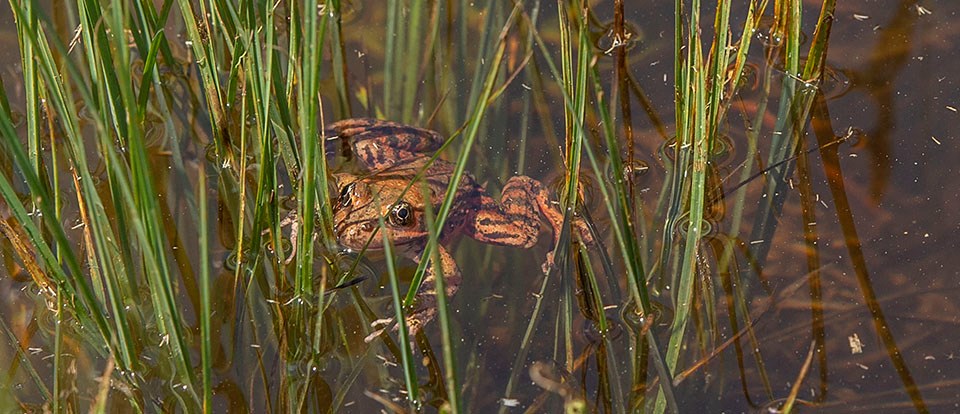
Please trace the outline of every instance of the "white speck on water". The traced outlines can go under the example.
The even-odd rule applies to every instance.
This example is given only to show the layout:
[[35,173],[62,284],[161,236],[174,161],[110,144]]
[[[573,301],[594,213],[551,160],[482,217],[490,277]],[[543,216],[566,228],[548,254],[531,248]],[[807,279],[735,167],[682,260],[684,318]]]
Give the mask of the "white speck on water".
[[501,398],[501,404],[506,407],[518,407],[520,404],[519,400],[511,398]]

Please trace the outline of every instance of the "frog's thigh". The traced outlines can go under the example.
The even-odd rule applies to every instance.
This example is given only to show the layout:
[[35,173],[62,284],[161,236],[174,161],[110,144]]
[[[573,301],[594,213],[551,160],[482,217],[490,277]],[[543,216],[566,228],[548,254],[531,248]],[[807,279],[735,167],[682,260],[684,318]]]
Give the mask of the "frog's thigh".
[[370,119],[354,119],[341,121],[333,124],[327,129],[327,134],[331,136],[336,135],[351,142],[357,155],[367,167],[374,168],[386,167],[399,161],[411,158],[421,154],[432,152],[440,148],[445,140],[438,132],[407,125],[386,121]]

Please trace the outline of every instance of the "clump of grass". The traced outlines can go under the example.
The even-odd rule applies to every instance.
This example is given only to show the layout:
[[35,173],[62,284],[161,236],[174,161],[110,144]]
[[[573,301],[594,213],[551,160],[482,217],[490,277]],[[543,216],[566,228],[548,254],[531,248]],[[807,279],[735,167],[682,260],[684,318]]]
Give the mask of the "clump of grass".
[[[750,1],[741,20],[728,0],[717,3],[711,27],[698,0],[674,2],[675,130],[656,202],[648,202],[633,188],[634,138],[631,99],[642,93],[630,71],[625,3],[613,1],[612,48],[600,51],[593,43],[598,7],[587,2],[512,4],[489,0],[476,9],[465,2],[389,2],[383,18],[383,56],[367,57],[384,69],[363,79],[352,51],[368,46],[356,33],[372,30],[342,19],[362,4],[311,1],[301,4],[178,1],[163,4],[80,1],[52,20],[33,2],[12,2],[23,65],[24,132],[19,131],[9,102],[0,102],[3,155],[0,194],[12,220],[0,228],[57,322],[52,337],[36,339],[53,348],[52,378],[41,377],[37,359],[13,349],[32,385],[31,399],[47,401],[56,412],[106,409],[220,411],[228,404],[245,404],[255,411],[339,411],[366,390],[368,406],[400,411],[432,405],[449,413],[490,410],[482,394],[498,393],[505,401],[538,392],[530,407],[544,407],[553,392],[560,395],[567,410],[680,412],[685,409],[683,381],[729,346],[719,343],[719,300],[727,300],[728,327],[757,348],[747,288],[765,262],[769,243],[746,248],[739,242],[748,194],[742,185],[734,188],[726,233],[707,232],[723,189],[713,162],[762,16],[770,13],[768,1]],[[377,314],[354,280],[362,259],[338,260],[331,203],[329,163],[339,144],[323,135],[322,125],[356,115],[354,107],[368,114],[448,131],[450,138],[441,151],[456,161],[449,187],[454,190],[467,171],[507,174],[531,168],[536,127],[555,150],[549,157],[562,176],[558,202],[567,224],[554,250],[558,270],[544,277],[509,346],[515,353],[508,378],[492,386],[477,381],[484,371],[479,335],[457,325],[445,296],[438,296],[441,363],[420,366],[411,342],[432,358],[426,337],[410,338],[403,324],[404,309],[411,304],[431,260],[420,260],[405,294],[393,247],[383,234],[388,278],[400,345],[385,336],[368,345],[359,343]],[[801,58],[800,0],[774,1],[772,31],[786,40],[784,48],[769,51],[762,75],[761,115],[780,70],[783,74],[774,143],[761,155],[759,127],[746,134],[747,157],[739,177],[744,183],[756,176],[752,159],[766,159],[763,207],[753,218],[751,239],[770,240],[781,214],[785,182],[814,104],[816,83],[822,76],[834,2],[825,1],[804,64]],[[429,239],[423,258],[434,257],[456,196],[451,189],[435,212],[429,210]],[[568,223],[600,216],[609,219],[608,238],[594,247],[581,244]],[[583,208],[581,166],[598,178],[599,212]],[[918,411],[925,407],[891,337],[884,340]],[[74,377],[67,367],[78,362],[96,368],[123,386]],[[525,386],[524,376],[548,358],[556,361],[556,372],[538,372],[542,390]],[[523,130],[516,142],[491,140],[509,130],[499,119],[519,120]],[[776,399],[759,351],[752,351],[768,401]],[[573,330],[583,318],[598,337],[586,345]],[[295,210],[298,236],[287,246],[286,210]],[[654,321],[663,314],[658,303],[673,309],[668,328]],[[11,343],[30,344],[5,323],[1,324]],[[178,45],[170,28],[182,25],[189,42]],[[515,148],[521,154],[485,154],[484,148]],[[612,53],[612,77],[597,63]],[[511,95],[527,87],[518,114]],[[59,34],[81,26],[74,42]],[[714,277],[725,293],[715,297]],[[734,340],[741,371],[743,352]],[[399,404],[384,396],[404,395]],[[294,209],[281,202],[295,197]]]

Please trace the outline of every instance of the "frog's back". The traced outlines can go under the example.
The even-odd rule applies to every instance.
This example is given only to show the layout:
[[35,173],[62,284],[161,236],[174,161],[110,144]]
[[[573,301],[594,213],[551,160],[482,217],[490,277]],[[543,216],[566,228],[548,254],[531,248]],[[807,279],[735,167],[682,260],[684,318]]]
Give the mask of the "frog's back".
[[[418,174],[423,169],[423,173],[419,178],[422,182],[426,182],[431,189],[442,195],[450,184],[455,167],[452,163],[442,159],[435,159],[424,171],[424,168],[429,161],[429,157],[418,157],[405,163],[392,166],[378,171],[370,172],[370,177],[380,180],[405,180],[409,182],[418,178]],[[479,187],[474,177],[466,171],[461,180],[458,191],[469,191]]]

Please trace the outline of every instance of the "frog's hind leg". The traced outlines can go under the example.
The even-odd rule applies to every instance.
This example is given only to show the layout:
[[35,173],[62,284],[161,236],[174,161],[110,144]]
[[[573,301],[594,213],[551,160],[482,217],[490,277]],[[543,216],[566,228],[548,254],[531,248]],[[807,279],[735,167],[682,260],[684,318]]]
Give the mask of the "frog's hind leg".
[[[514,176],[509,179],[503,188],[499,204],[487,195],[482,195],[479,209],[473,220],[466,223],[464,233],[481,242],[502,245],[529,248],[537,243],[543,216],[549,223],[553,233],[553,245],[558,242],[562,228],[563,215],[551,200],[549,190],[540,182],[527,176]],[[574,219],[574,224],[586,243],[592,243],[592,237],[583,222]],[[543,268],[545,272],[553,265],[552,250],[547,256]]]
[[525,176],[514,176],[507,181],[501,193],[501,201],[498,202],[488,195],[481,195],[478,210],[464,226],[464,233],[470,237],[484,243],[527,248],[533,247],[538,242],[541,223],[541,215],[549,220],[554,227],[558,229],[563,216],[551,205],[548,191],[539,181]]
[[417,156],[431,153],[439,149],[445,141],[443,136],[434,131],[388,121],[365,118],[343,120],[329,125],[325,130],[325,136],[329,139],[336,137],[351,145],[357,156],[366,167],[373,169],[385,168]]

